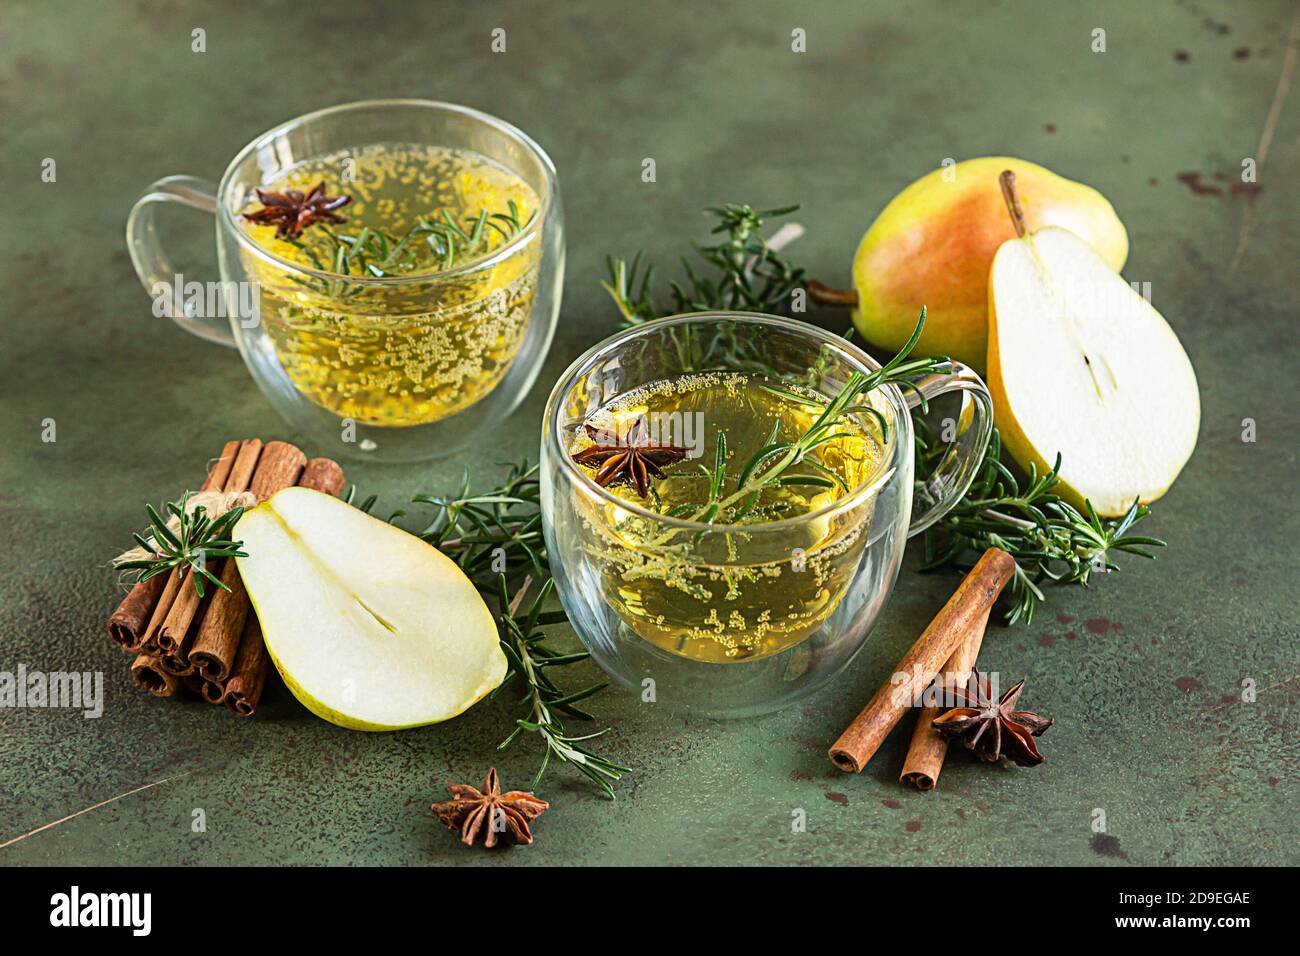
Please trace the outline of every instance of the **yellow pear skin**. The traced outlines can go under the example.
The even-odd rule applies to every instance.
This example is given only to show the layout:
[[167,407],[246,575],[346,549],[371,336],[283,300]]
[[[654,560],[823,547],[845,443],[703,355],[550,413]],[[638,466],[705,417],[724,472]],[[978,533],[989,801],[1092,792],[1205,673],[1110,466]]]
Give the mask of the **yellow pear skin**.
[[1051,225],[1064,227],[1087,241],[1116,272],[1122,269],[1128,255],[1128,235],[1112,206],[1096,189],[1060,176],[1039,165],[1011,157],[981,157],[934,171],[910,184],[886,206],[863,237],[853,260],[853,280],[859,299],[852,318],[859,333],[879,348],[894,351],[907,343],[922,305],[927,307],[927,320],[916,354],[950,356],[984,374],[988,339],[988,276],[993,257],[1003,242],[1016,237],[999,185],[999,173],[1010,168],[1015,174],[1020,200],[1031,231]]

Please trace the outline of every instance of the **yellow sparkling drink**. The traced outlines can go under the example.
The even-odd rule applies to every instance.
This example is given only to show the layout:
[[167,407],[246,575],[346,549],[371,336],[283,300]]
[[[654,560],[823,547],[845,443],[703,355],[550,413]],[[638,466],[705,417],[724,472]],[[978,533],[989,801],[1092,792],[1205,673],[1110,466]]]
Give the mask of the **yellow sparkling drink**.
[[[754,659],[777,653],[805,640],[832,613],[844,595],[868,537],[871,503],[825,515],[815,514],[845,497],[876,474],[886,450],[875,422],[847,416],[833,429],[834,437],[785,474],[820,479],[822,483],[768,485],[753,499],[739,490],[738,481],[745,464],[776,435],[776,442],[794,442],[813,424],[825,404],[825,396],[753,373],[704,372],[653,382],[623,396],[587,419],[592,426],[624,435],[640,417],[659,443],[689,447],[691,457],[667,465],[644,499],[630,482],[614,482],[606,488],[621,501],[659,516],[699,521],[713,501],[723,503],[712,528],[683,527],[582,495],[578,508],[582,545],[600,572],[604,597],[634,633],[666,651],[695,660],[721,663]],[[719,434],[724,433],[726,470],[717,497],[712,494]],[[593,445],[585,431],[568,445],[571,456]],[[595,468],[579,465],[593,479]]]
[[[308,191],[322,181],[329,196],[348,195],[353,199],[338,211],[346,223],[317,222],[295,237],[277,237],[277,227],[240,220],[241,227],[262,251],[319,274],[307,278],[266,258],[245,252],[245,266],[260,286],[260,315],[278,358],[295,387],[310,400],[346,419],[377,426],[409,426],[434,422],[461,411],[487,395],[503,377],[525,337],[537,286],[541,243],[521,241],[506,249],[539,210],[536,193],[511,170],[472,151],[412,144],[377,144],[304,161],[262,188],[268,192]],[[264,208],[254,195],[242,212]]]

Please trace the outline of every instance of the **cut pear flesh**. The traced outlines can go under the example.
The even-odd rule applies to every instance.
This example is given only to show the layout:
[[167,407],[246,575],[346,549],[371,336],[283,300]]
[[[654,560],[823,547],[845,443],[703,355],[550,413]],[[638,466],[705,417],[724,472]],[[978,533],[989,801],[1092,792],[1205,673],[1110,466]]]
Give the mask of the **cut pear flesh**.
[[440,722],[460,714],[502,683],[507,669],[494,619],[476,589],[454,562],[420,539],[326,494],[293,486],[242,515],[233,534],[249,555],[236,561],[259,620],[268,651],[288,687],[309,710],[328,721],[351,729],[388,730]]
[[1158,312],[1081,239],[1063,228],[1047,227],[1025,237],[1007,241],[997,251],[990,270],[989,384],[1004,442],[1021,467],[1051,468],[1059,451],[1063,461],[1058,492],[1081,509],[1087,498],[1101,515],[1122,515],[1136,498],[1149,503],[1167,491],[1195,449],[1200,419],[1198,386],[1191,363],[1172,329]]

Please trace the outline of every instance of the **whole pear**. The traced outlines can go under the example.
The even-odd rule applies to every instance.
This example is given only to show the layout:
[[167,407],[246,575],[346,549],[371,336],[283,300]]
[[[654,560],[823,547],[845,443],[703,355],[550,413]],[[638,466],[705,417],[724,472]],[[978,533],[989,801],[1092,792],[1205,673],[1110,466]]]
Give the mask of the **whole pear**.
[[858,332],[881,349],[896,350],[907,342],[922,304],[927,307],[927,322],[916,353],[951,356],[984,374],[988,339],[988,276],[993,257],[1004,242],[1017,236],[1007,214],[998,178],[1005,169],[1014,172],[1024,214],[1032,230],[1059,225],[1085,240],[1115,272],[1123,268],[1128,252],[1128,234],[1109,201],[1095,189],[1060,176],[1039,165],[1014,157],[980,157],[937,169],[909,185],[884,208],[863,237],[853,260],[853,280],[858,298],[852,317]]

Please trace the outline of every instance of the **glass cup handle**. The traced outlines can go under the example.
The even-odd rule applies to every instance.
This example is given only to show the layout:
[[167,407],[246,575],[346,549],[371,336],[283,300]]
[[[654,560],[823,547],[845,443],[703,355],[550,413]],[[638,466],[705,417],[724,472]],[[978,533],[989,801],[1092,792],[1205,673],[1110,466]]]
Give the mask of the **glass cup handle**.
[[[927,401],[946,393],[955,391],[963,393],[961,411],[956,421],[945,420],[944,426],[953,430],[948,449],[933,473],[924,480],[919,479],[914,483],[912,517],[907,536],[914,536],[940,520],[965,494],[979,471],[992,433],[993,415],[991,396],[984,382],[975,372],[960,363],[951,362],[951,372],[929,374],[913,382]],[[909,409],[920,406],[920,397],[910,389],[903,392]]]
[[191,315],[175,309],[172,287],[178,273],[161,246],[155,226],[156,204],[166,202],[178,203],[213,214],[217,211],[216,188],[211,182],[190,176],[176,175],[157,180],[134,205],[127,220],[126,235],[129,254],[140,281],[166,314],[184,329],[208,341],[231,347],[236,345],[228,320],[223,317],[205,317]]

